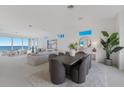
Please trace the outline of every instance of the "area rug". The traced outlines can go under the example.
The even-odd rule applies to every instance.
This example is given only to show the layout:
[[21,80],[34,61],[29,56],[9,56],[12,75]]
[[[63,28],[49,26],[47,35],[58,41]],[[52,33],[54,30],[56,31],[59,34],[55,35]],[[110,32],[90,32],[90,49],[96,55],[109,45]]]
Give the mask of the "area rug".
[[89,71],[89,74],[87,75],[85,83],[79,84],[75,83],[72,81],[66,78],[65,82],[63,84],[57,85],[53,84],[50,80],[49,71],[48,67],[49,69],[49,64],[47,63],[43,64],[41,68],[41,71],[39,71],[33,74],[29,77],[27,78],[28,82],[32,84],[32,86],[37,87],[103,87],[107,86],[107,83],[105,70],[103,65],[99,63],[93,62],[92,63],[92,67]]

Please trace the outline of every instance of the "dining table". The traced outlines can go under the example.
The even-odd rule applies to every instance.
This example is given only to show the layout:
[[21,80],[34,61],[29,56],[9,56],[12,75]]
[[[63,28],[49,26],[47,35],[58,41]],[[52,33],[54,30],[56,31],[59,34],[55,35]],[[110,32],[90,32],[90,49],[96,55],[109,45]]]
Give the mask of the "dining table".
[[64,63],[62,64],[67,65],[71,66],[77,62],[81,59],[87,57],[89,55],[85,55],[80,54],[73,56],[65,55],[61,55],[54,58],[56,60],[59,62]]
[[62,63],[64,66],[66,71],[66,75],[69,76],[70,76],[71,72],[70,72],[72,67],[76,65],[74,64],[78,64],[79,60],[80,60],[87,57],[89,55],[87,54],[82,55],[84,54],[76,54],[75,56],[65,55],[61,55],[54,58],[53,59],[57,60],[57,61]]

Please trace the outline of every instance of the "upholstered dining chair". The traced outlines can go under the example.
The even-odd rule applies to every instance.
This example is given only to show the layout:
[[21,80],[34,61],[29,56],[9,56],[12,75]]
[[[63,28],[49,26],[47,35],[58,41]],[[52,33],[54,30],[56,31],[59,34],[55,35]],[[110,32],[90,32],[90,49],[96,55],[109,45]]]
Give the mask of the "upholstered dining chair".
[[89,63],[89,69],[91,69],[92,64],[92,60],[91,55],[90,53],[88,57]]
[[53,58],[57,57],[57,55],[55,54],[50,54],[48,60],[52,59]]
[[64,82],[65,80],[65,75],[66,77],[65,73],[65,69],[64,65],[60,62],[56,61],[58,60],[52,59],[51,59],[49,63],[50,67],[50,78],[52,82],[52,83],[56,84],[60,84]]
[[76,82],[77,83],[81,83],[85,82],[86,78],[87,70],[88,65],[87,67],[87,60],[88,62],[87,57],[85,58],[81,57],[83,58],[81,59],[77,62],[79,64],[74,65],[71,69],[71,77],[72,81]]
[[65,55],[70,56],[70,53],[69,52],[65,52]]
[[58,54],[59,56],[64,55],[64,53],[60,52]]
[[80,51],[76,53],[76,55],[80,55],[85,56],[89,55],[87,59],[87,64],[86,62],[87,66],[87,70],[86,72],[88,75],[89,71],[90,67],[91,69],[91,54],[86,54],[85,52],[81,51]]
[[[52,61],[49,61],[53,58],[57,57],[57,55],[55,54],[50,54],[48,58],[49,64],[52,64],[50,62]],[[49,73],[50,71],[51,65],[49,65]]]
[[77,55],[79,54],[86,55],[86,53],[82,51],[80,51],[75,54]]

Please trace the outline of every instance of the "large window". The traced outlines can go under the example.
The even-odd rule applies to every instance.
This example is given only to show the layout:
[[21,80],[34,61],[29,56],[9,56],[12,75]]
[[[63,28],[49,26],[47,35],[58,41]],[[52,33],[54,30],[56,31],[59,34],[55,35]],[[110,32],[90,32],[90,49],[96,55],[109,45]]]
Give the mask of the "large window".
[[0,51],[10,51],[11,49],[11,38],[4,37],[0,37]]
[[29,45],[29,39],[27,38],[23,38],[23,49],[28,49],[29,48],[28,43]]
[[22,39],[20,38],[13,38],[13,50],[21,50],[22,48]]
[[27,50],[28,48],[29,41],[28,38],[13,38],[9,37],[11,38],[7,37],[0,37],[0,51],[5,51],[18,50],[24,50],[22,49]]

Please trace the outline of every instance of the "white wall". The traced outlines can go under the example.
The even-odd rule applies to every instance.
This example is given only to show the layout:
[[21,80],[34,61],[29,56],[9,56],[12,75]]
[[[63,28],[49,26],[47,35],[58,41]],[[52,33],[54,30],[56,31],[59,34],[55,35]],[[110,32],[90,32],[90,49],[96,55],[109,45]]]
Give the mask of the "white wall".
[[[68,24],[64,23],[66,24],[65,28],[61,28],[60,30],[55,32],[51,34],[53,38],[56,38],[57,34],[62,33],[66,36],[64,37],[66,38],[58,40],[58,48],[60,51],[64,51],[69,50],[68,47],[69,44],[76,41],[77,42],[79,42],[79,38],[80,38],[78,33],[81,31],[82,31],[87,28],[91,28],[93,32],[92,36],[90,37],[92,38],[99,39],[102,35],[101,36],[101,31],[107,31],[111,33],[116,31],[116,28],[115,19],[110,19],[102,20],[98,21],[94,19],[94,20],[89,19],[85,19],[82,21],[78,21],[80,22],[75,21],[71,23],[73,24]],[[97,53],[98,51],[98,61],[103,61],[103,60],[105,57],[105,53],[101,47],[99,47]],[[115,59],[115,54],[114,57]]]
[[[120,46],[124,46],[124,13],[122,12],[120,12],[117,17],[117,31],[119,32],[120,38]],[[119,54],[119,69],[123,70],[124,68],[124,49],[120,51]]]

